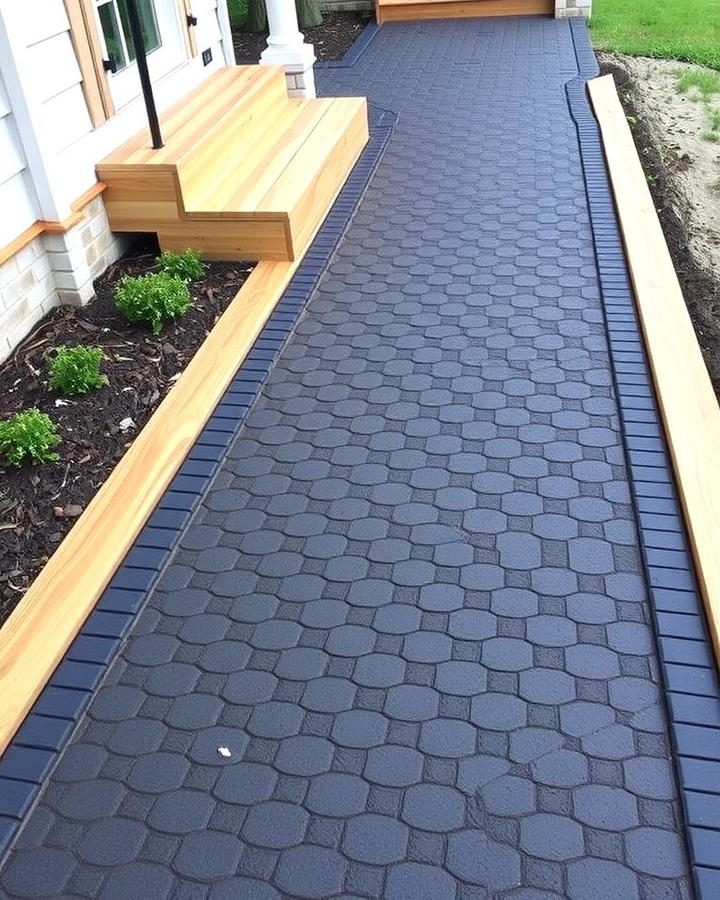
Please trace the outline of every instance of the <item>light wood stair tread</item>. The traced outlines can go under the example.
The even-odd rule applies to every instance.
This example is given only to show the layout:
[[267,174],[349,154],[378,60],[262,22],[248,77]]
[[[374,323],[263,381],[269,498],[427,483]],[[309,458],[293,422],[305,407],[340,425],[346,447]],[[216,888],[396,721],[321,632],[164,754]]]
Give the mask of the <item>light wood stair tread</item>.
[[140,164],[148,165],[177,164],[195,149],[199,143],[218,131],[224,119],[244,107],[249,107],[263,92],[275,85],[285,85],[282,68],[273,66],[235,66],[221,69],[159,116],[164,146],[156,150],[152,148],[147,128],[143,129],[101,161],[101,166]]
[[155,231],[163,249],[182,250],[193,246],[209,258],[292,260],[302,253],[322,222],[368,139],[367,105],[364,97],[295,99],[288,97],[284,69],[273,66],[246,66],[221,69],[162,116],[164,147],[153,151],[146,131],[137,134],[96,166],[99,178],[106,184],[105,205],[111,228],[116,231]]
[[187,209],[197,213],[237,208],[238,202],[248,203],[252,207],[264,195],[295,153],[299,144],[325,113],[328,100],[288,100],[276,122],[269,122],[265,132],[257,136],[251,146],[244,146],[233,173],[223,173],[219,180],[206,180],[204,185],[198,181],[197,185],[188,185],[185,191]]
[[231,215],[238,213],[269,215],[290,213],[311,184],[318,176],[328,156],[332,154],[352,120],[365,105],[364,98],[324,98],[298,102],[293,111],[282,123],[282,130],[275,133],[273,145],[268,148],[261,142],[262,154],[255,152],[256,148],[249,147],[239,162],[238,169],[229,173],[197,207],[188,200],[185,205],[189,216],[200,214],[211,216],[218,213]]

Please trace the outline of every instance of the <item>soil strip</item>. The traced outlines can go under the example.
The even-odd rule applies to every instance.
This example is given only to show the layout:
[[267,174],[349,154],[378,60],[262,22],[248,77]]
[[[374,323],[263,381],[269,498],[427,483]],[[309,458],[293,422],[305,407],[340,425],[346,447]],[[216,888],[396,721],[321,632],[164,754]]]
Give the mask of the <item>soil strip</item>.
[[[49,312],[0,368],[0,420],[23,408],[35,406],[52,417],[62,438],[57,463],[17,468],[0,464],[0,624],[5,620],[43,566],[155,410],[251,272],[254,264],[243,262],[209,262],[204,278],[190,285],[193,305],[186,315],[167,324],[160,335],[154,337],[146,328],[131,324],[120,315],[113,302],[114,287],[124,275],[138,275],[153,271],[157,248],[146,241],[113,265],[95,282],[96,298],[86,307],[59,307]],[[48,389],[47,360],[57,346],[79,344],[102,347],[105,358],[101,368],[110,383],[83,396],[63,397]]]
[[620,98],[631,125],[636,145],[647,176],[653,198],[706,365],[718,398],[720,398],[720,282],[714,278],[710,271],[703,268],[692,253],[688,233],[675,184],[676,166],[683,166],[682,158],[675,163],[667,160],[659,148],[657,137],[640,109],[638,94],[642,87],[636,84],[624,68],[602,59],[601,72],[614,75]]
[[[313,45],[317,59],[323,61],[332,61],[341,59],[373,17],[372,12],[324,12],[323,23],[319,26],[303,30],[306,42]],[[237,64],[255,64],[259,61],[260,55],[266,47],[267,34],[257,34],[238,31],[233,31],[233,37]]]

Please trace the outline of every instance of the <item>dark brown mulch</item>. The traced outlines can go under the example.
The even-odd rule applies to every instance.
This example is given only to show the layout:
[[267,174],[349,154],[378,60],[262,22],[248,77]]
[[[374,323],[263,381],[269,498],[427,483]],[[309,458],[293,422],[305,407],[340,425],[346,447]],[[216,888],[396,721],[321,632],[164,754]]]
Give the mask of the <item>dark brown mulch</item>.
[[[124,274],[140,275],[153,270],[157,247],[147,241],[112,266],[95,282],[97,298],[84,308],[62,307],[51,311],[0,368],[0,419],[22,408],[36,406],[54,419],[62,439],[57,463],[17,468],[0,466],[0,623],[5,620],[27,588],[154,411],[252,270],[250,262],[209,262],[204,279],[189,286],[194,304],[186,315],[168,324],[158,337],[124,320],[113,304],[113,287]],[[64,399],[47,389],[47,358],[55,346],[79,344],[102,346],[105,356],[102,368],[110,384],[87,395]]]
[[635,142],[649,182],[652,195],[681,285],[698,341],[716,393],[720,399],[720,283],[696,263],[689,247],[686,228],[680,215],[669,199],[675,195],[672,182],[673,171],[684,164],[682,159],[667,161],[660,152],[650,131],[634,100],[634,94],[638,89],[626,71],[618,66],[603,62],[601,66],[602,73],[614,75],[620,98],[626,113],[630,118]]
[[[329,61],[341,59],[360,34],[366,25],[373,17],[370,12],[325,12],[323,16],[323,22],[320,26],[304,29],[305,41],[313,46],[317,60]],[[256,34],[238,31],[234,31],[233,35],[237,64],[254,64],[258,62],[260,55],[266,46],[266,34]]]

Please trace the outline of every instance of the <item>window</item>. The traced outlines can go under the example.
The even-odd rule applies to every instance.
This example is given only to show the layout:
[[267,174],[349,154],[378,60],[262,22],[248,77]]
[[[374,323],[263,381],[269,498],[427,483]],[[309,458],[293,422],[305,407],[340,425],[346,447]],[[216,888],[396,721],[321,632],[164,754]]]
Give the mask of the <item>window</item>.
[[[115,72],[121,71],[134,61],[136,55],[128,17],[126,0],[97,0],[99,18],[109,59]],[[161,40],[153,0],[138,0],[138,8],[146,50],[148,54],[158,49],[161,45]]]
[[[129,23],[127,0],[91,0],[95,6],[105,68],[109,70],[106,75],[115,108],[119,109],[139,95],[140,87],[136,63],[136,53]],[[151,78],[156,81],[186,60],[188,55],[180,18],[177,0],[136,0],[148,61]]]

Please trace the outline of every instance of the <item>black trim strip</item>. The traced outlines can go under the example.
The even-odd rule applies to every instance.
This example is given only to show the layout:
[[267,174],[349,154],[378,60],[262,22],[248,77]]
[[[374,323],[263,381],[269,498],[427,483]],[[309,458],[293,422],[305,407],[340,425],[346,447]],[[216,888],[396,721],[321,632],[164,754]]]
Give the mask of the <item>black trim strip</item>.
[[697,586],[673,474],[637,314],[598,125],[587,98],[586,81],[600,72],[584,20],[569,20],[580,74],[566,85],[571,114],[577,126],[599,274],[630,477],[668,707],[668,714],[685,821],[687,842],[697,896],[708,900],[720,897],[720,688],[702,601]]

